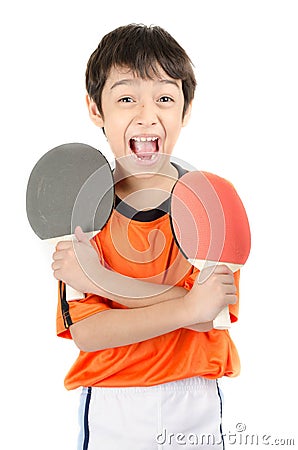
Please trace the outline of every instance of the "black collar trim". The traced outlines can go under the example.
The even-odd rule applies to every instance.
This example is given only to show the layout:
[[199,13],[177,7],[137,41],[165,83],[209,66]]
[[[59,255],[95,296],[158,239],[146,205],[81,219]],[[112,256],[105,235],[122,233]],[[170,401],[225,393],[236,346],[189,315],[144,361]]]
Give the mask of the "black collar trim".
[[[156,220],[162,217],[168,213],[170,209],[170,197],[166,199],[163,203],[156,208],[151,210],[139,211],[135,209],[123,201],[116,195],[115,202],[115,208],[119,213],[128,218],[136,221],[143,222],[151,222]],[[187,170],[176,164],[172,161],[172,165],[177,169],[179,178],[187,172]]]

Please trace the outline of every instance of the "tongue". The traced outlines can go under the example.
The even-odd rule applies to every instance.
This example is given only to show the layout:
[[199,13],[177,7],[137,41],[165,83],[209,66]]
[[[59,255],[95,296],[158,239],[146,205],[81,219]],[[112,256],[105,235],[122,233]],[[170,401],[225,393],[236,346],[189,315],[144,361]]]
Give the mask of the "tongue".
[[153,153],[157,152],[157,141],[144,141],[146,142],[131,140],[131,148],[134,153],[139,157],[146,159],[149,159]]

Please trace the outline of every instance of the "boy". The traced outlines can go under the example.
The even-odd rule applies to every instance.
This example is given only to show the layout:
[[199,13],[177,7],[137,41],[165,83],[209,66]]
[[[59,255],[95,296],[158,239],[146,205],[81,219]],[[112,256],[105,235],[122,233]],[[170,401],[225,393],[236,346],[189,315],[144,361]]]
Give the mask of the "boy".
[[59,336],[72,338],[81,351],[65,380],[66,389],[82,388],[80,412],[81,431],[78,450],[118,449],[143,450],[185,448],[224,449],[221,431],[221,400],[216,380],[222,376],[236,376],[239,371],[238,355],[228,332],[213,329],[212,322],[222,308],[229,303],[232,321],[237,320],[239,273],[234,274],[225,266],[218,266],[203,283],[197,283],[198,271],[185,260],[175,244],[170,227],[168,209],[171,189],[184,170],[170,158],[181,129],[188,122],[196,84],[190,60],[178,43],[163,28],[129,25],[117,29],[105,36],[89,59],[86,73],[87,103],[91,120],[103,130],[115,157],[115,172],[116,205],[108,224],[94,239],[92,247],[79,227],[76,231],[78,243],[60,242],[53,256],[54,276],[86,294],[85,300],[59,303],[57,318],[57,332]]

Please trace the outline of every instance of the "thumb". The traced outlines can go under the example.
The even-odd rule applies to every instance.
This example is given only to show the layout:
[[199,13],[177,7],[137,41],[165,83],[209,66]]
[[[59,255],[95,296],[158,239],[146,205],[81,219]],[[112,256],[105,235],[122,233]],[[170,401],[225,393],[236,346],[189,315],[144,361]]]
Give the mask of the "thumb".
[[90,245],[90,243],[88,235],[84,233],[81,227],[79,226],[78,225],[75,229],[75,236],[78,242],[80,242],[84,243],[88,245]]

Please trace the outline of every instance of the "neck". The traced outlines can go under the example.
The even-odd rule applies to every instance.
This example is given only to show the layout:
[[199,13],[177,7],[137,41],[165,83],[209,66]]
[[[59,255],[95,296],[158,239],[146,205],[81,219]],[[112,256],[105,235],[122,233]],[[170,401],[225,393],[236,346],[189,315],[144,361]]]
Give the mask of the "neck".
[[168,198],[175,183],[178,177],[177,169],[170,163],[168,164],[156,173],[141,174],[135,175],[125,173],[122,167],[116,163],[116,166],[114,174],[116,194],[119,198],[138,210],[146,210],[155,208]]

